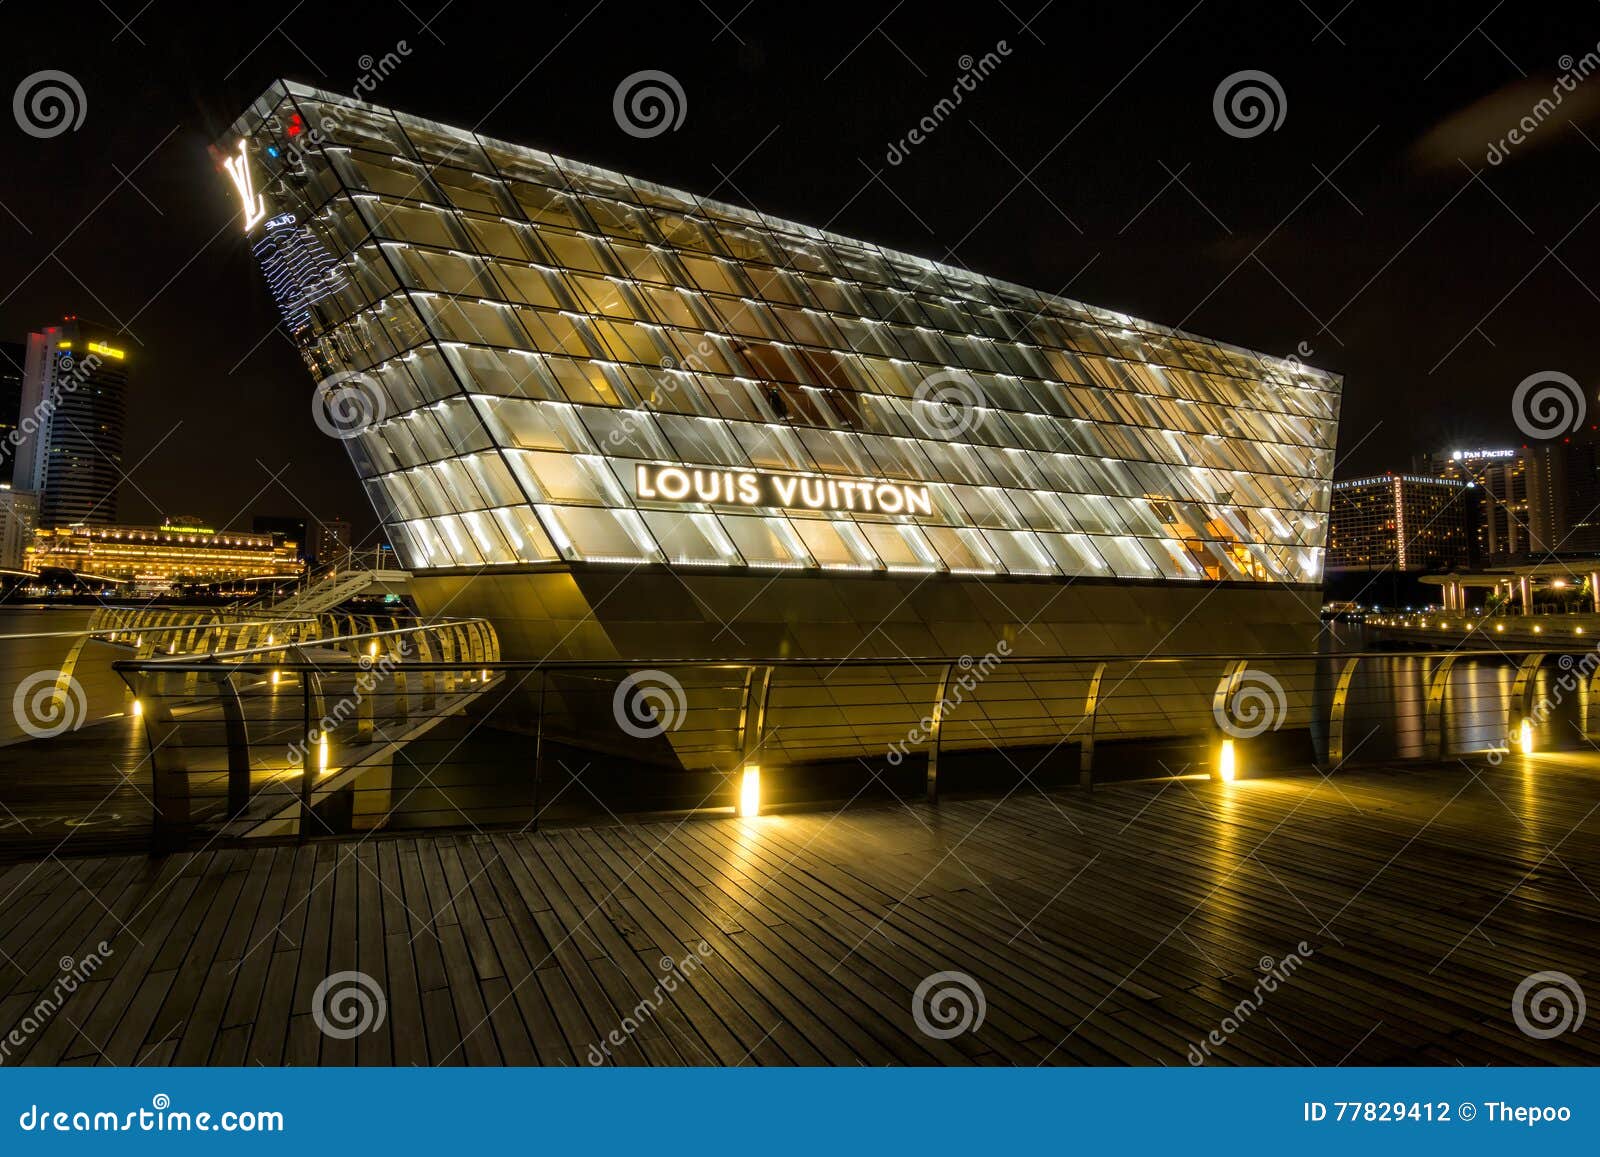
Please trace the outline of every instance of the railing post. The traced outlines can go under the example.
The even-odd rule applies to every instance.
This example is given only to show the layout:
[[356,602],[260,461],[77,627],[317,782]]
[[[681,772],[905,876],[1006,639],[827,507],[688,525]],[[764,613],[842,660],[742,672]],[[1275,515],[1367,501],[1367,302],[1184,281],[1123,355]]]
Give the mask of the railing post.
[[547,675],[541,668],[539,672],[539,682],[533,776],[533,809],[531,828],[537,831],[540,812],[540,799],[544,761],[544,742]]
[[305,741],[302,746],[300,791],[301,813],[297,834],[300,840],[304,840],[309,830],[314,786],[321,745],[319,736],[313,739],[312,732],[313,728],[310,671],[302,672],[301,686],[303,711],[302,716]]
[[1222,764],[1231,744],[1233,750],[1237,751],[1239,744],[1236,737],[1229,733],[1223,725],[1223,721],[1233,719],[1232,697],[1249,664],[1249,659],[1228,660],[1214,693],[1213,700],[1212,748],[1218,753],[1210,776],[1214,781],[1225,782],[1233,773]]
[[191,803],[187,769],[181,744],[178,739],[177,726],[165,697],[155,693],[160,677],[139,672],[133,684],[136,697],[143,705],[142,717],[150,753],[152,794],[154,798],[152,821],[152,850],[159,853],[178,850],[186,846],[191,829]]
[[1080,747],[1080,758],[1079,781],[1082,788],[1093,791],[1093,765],[1095,750],[1098,709],[1101,686],[1107,666],[1106,662],[1098,662],[1093,672],[1086,695],[1084,713],[1086,732]]
[[739,720],[739,765],[741,769],[759,748],[762,742],[765,720],[765,709],[772,671],[771,666],[752,666],[747,669],[743,687]]
[[[1585,740],[1592,741],[1600,738],[1600,666],[1590,667],[1584,679],[1583,734]],[[1580,661],[1573,665],[1581,668],[1585,664]]]
[[[354,693],[356,700],[356,732],[353,741],[360,744],[371,744],[374,736],[374,700],[376,696],[378,677],[374,672],[376,661],[361,669],[358,658],[358,673],[355,680]],[[379,659],[387,652],[380,652]]]
[[1424,758],[1434,760],[1443,759],[1447,745],[1446,715],[1449,682],[1456,655],[1442,656],[1438,667],[1429,681],[1425,711]]
[[228,817],[232,819],[240,816],[247,810],[251,785],[251,768],[248,731],[240,698],[233,684],[231,670],[218,663],[218,669],[210,675],[218,683],[218,695],[224,719],[228,769],[227,785],[228,799]]
[[1511,747],[1520,730],[1521,721],[1531,713],[1531,702],[1537,672],[1545,656],[1545,652],[1534,652],[1525,656],[1520,662],[1507,706],[1507,746]]
[[1325,765],[1331,772],[1343,763],[1345,756],[1345,721],[1350,689],[1360,659],[1359,655],[1345,659],[1339,670],[1331,703],[1325,754]]
[[952,665],[947,663],[942,668],[936,688],[930,719],[932,725],[929,750],[927,758],[925,784],[926,801],[930,804],[938,804],[938,786],[939,764],[942,751],[942,726],[945,702]]
[[[420,675],[422,682],[422,708],[425,712],[435,708],[436,676],[432,670],[423,670]],[[431,628],[421,628],[415,634],[420,660],[424,665],[434,662],[432,650],[427,641]]]

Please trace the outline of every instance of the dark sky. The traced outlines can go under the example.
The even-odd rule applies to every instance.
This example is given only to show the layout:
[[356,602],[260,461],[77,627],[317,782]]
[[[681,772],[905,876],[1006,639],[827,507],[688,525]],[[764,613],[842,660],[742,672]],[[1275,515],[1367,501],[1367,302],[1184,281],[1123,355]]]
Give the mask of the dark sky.
[[[1555,369],[1592,386],[1600,359],[1600,73],[1583,82],[1498,165],[1488,151],[1586,52],[1600,53],[1600,4],[1265,2],[1080,4],[976,0],[968,4],[586,3],[394,3],[209,6],[110,0],[71,6],[3,4],[5,95],[38,69],[66,70],[83,86],[87,112],[79,129],[37,140],[0,116],[0,336],[16,337],[69,311],[125,327],[135,351],[124,522],[186,512],[238,527],[256,513],[346,514],[365,530],[373,520],[342,449],[312,425],[309,376],[282,335],[235,218],[236,204],[205,148],[275,76],[350,92],[372,56],[410,50],[371,100],[1140,316],[1345,373],[1340,474],[1400,466],[1422,450],[1518,442],[1509,399],[1523,378]],[[648,140],[624,134],[611,113],[617,83],[643,68],[670,72],[687,95],[682,127]],[[1212,111],[1218,84],[1241,69],[1269,73],[1285,94],[1277,128],[1246,139],[1224,134]],[[965,57],[981,57],[1003,41],[1010,53],[900,165],[885,156],[959,81]]]

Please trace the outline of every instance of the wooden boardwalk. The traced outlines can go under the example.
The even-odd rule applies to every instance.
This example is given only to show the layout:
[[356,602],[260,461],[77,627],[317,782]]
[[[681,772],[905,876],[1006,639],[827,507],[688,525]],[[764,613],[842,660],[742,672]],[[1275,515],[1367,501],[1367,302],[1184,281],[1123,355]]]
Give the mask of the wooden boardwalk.
[[[0,875],[0,1012],[4,1064],[478,1064],[1185,1064],[1203,1040],[1213,1064],[1600,1063],[1596,1020],[1548,1040],[1521,1032],[1512,1014],[1513,993],[1528,975],[1556,969],[1600,997],[1600,757],[1513,758],[1500,768],[1446,765],[1219,785],[1185,779],[1065,792],[733,820],[406,837],[199,852],[155,860],[131,856],[18,864]],[[330,974],[364,972],[383,997],[382,1023],[350,1039],[321,1031],[314,1001]],[[924,978],[946,971],[982,994],[982,1025],[944,1039],[920,1030],[912,1001]],[[65,965],[79,966],[103,939],[111,954],[58,1005],[46,1008]],[[1263,962],[1285,979],[1260,989]]]

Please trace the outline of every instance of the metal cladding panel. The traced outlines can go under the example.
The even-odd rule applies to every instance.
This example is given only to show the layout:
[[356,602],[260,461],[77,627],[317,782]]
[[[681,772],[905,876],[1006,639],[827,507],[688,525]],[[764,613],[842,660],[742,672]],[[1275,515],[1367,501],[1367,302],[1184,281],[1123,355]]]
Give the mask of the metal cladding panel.
[[[657,565],[688,574],[953,576],[1123,579],[1207,588],[1214,582],[1283,586],[1321,581],[1340,383],[1333,375],[955,268],[298,85],[276,84],[217,146],[254,230],[288,212],[337,260],[337,276],[301,295],[311,314],[302,350],[319,379],[319,420],[345,443],[403,565],[420,574]],[[918,645],[960,645],[959,615],[907,628]],[[851,623],[828,618],[823,583],[807,588],[837,647]],[[1100,643],[1121,646],[1118,627],[1083,628]]]
[[[505,657],[542,663],[497,720],[534,727],[534,704],[544,702],[551,734],[689,768],[724,769],[737,763],[744,689],[756,670],[774,660],[815,661],[810,665],[774,665],[762,758],[771,764],[881,756],[926,731],[942,668],[983,673],[945,712],[942,743],[950,750],[1081,742],[1088,682],[1099,659],[1112,656],[1095,731],[1103,739],[1199,734],[1213,726],[1213,696],[1227,663],[1217,659],[1140,665],[1145,658],[1216,653],[1262,657],[1290,689],[1278,717],[1292,729],[1309,718],[1310,661],[1271,658],[1314,650],[1315,620],[1304,611],[1315,592],[1250,585],[1139,584],[847,575],[742,576],[575,568],[567,573],[416,576],[412,589],[423,612],[482,616],[494,621]],[[631,742],[619,729],[618,687],[626,674],[667,685],[678,702],[670,730]],[[562,662],[623,660],[621,670],[562,669]],[[710,660],[701,668],[652,669],[673,660]]]

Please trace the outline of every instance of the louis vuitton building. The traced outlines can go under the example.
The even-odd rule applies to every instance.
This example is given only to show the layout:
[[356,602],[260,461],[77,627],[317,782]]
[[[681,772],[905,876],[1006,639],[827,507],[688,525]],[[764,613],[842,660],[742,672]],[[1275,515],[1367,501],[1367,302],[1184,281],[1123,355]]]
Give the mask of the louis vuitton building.
[[894,658],[987,653],[1002,639],[1015,656],[1294,651],[1310,644],[1320,594],[1341,381],[1320,371],[524,147],[285,82],[262,95],[214,149],[255,245],[269,224],[313,284],[284,285],[285,264],[273,267],[274,295],[291,303],[329,427],[342,437],[425,612],[488,616],[511,658]]

